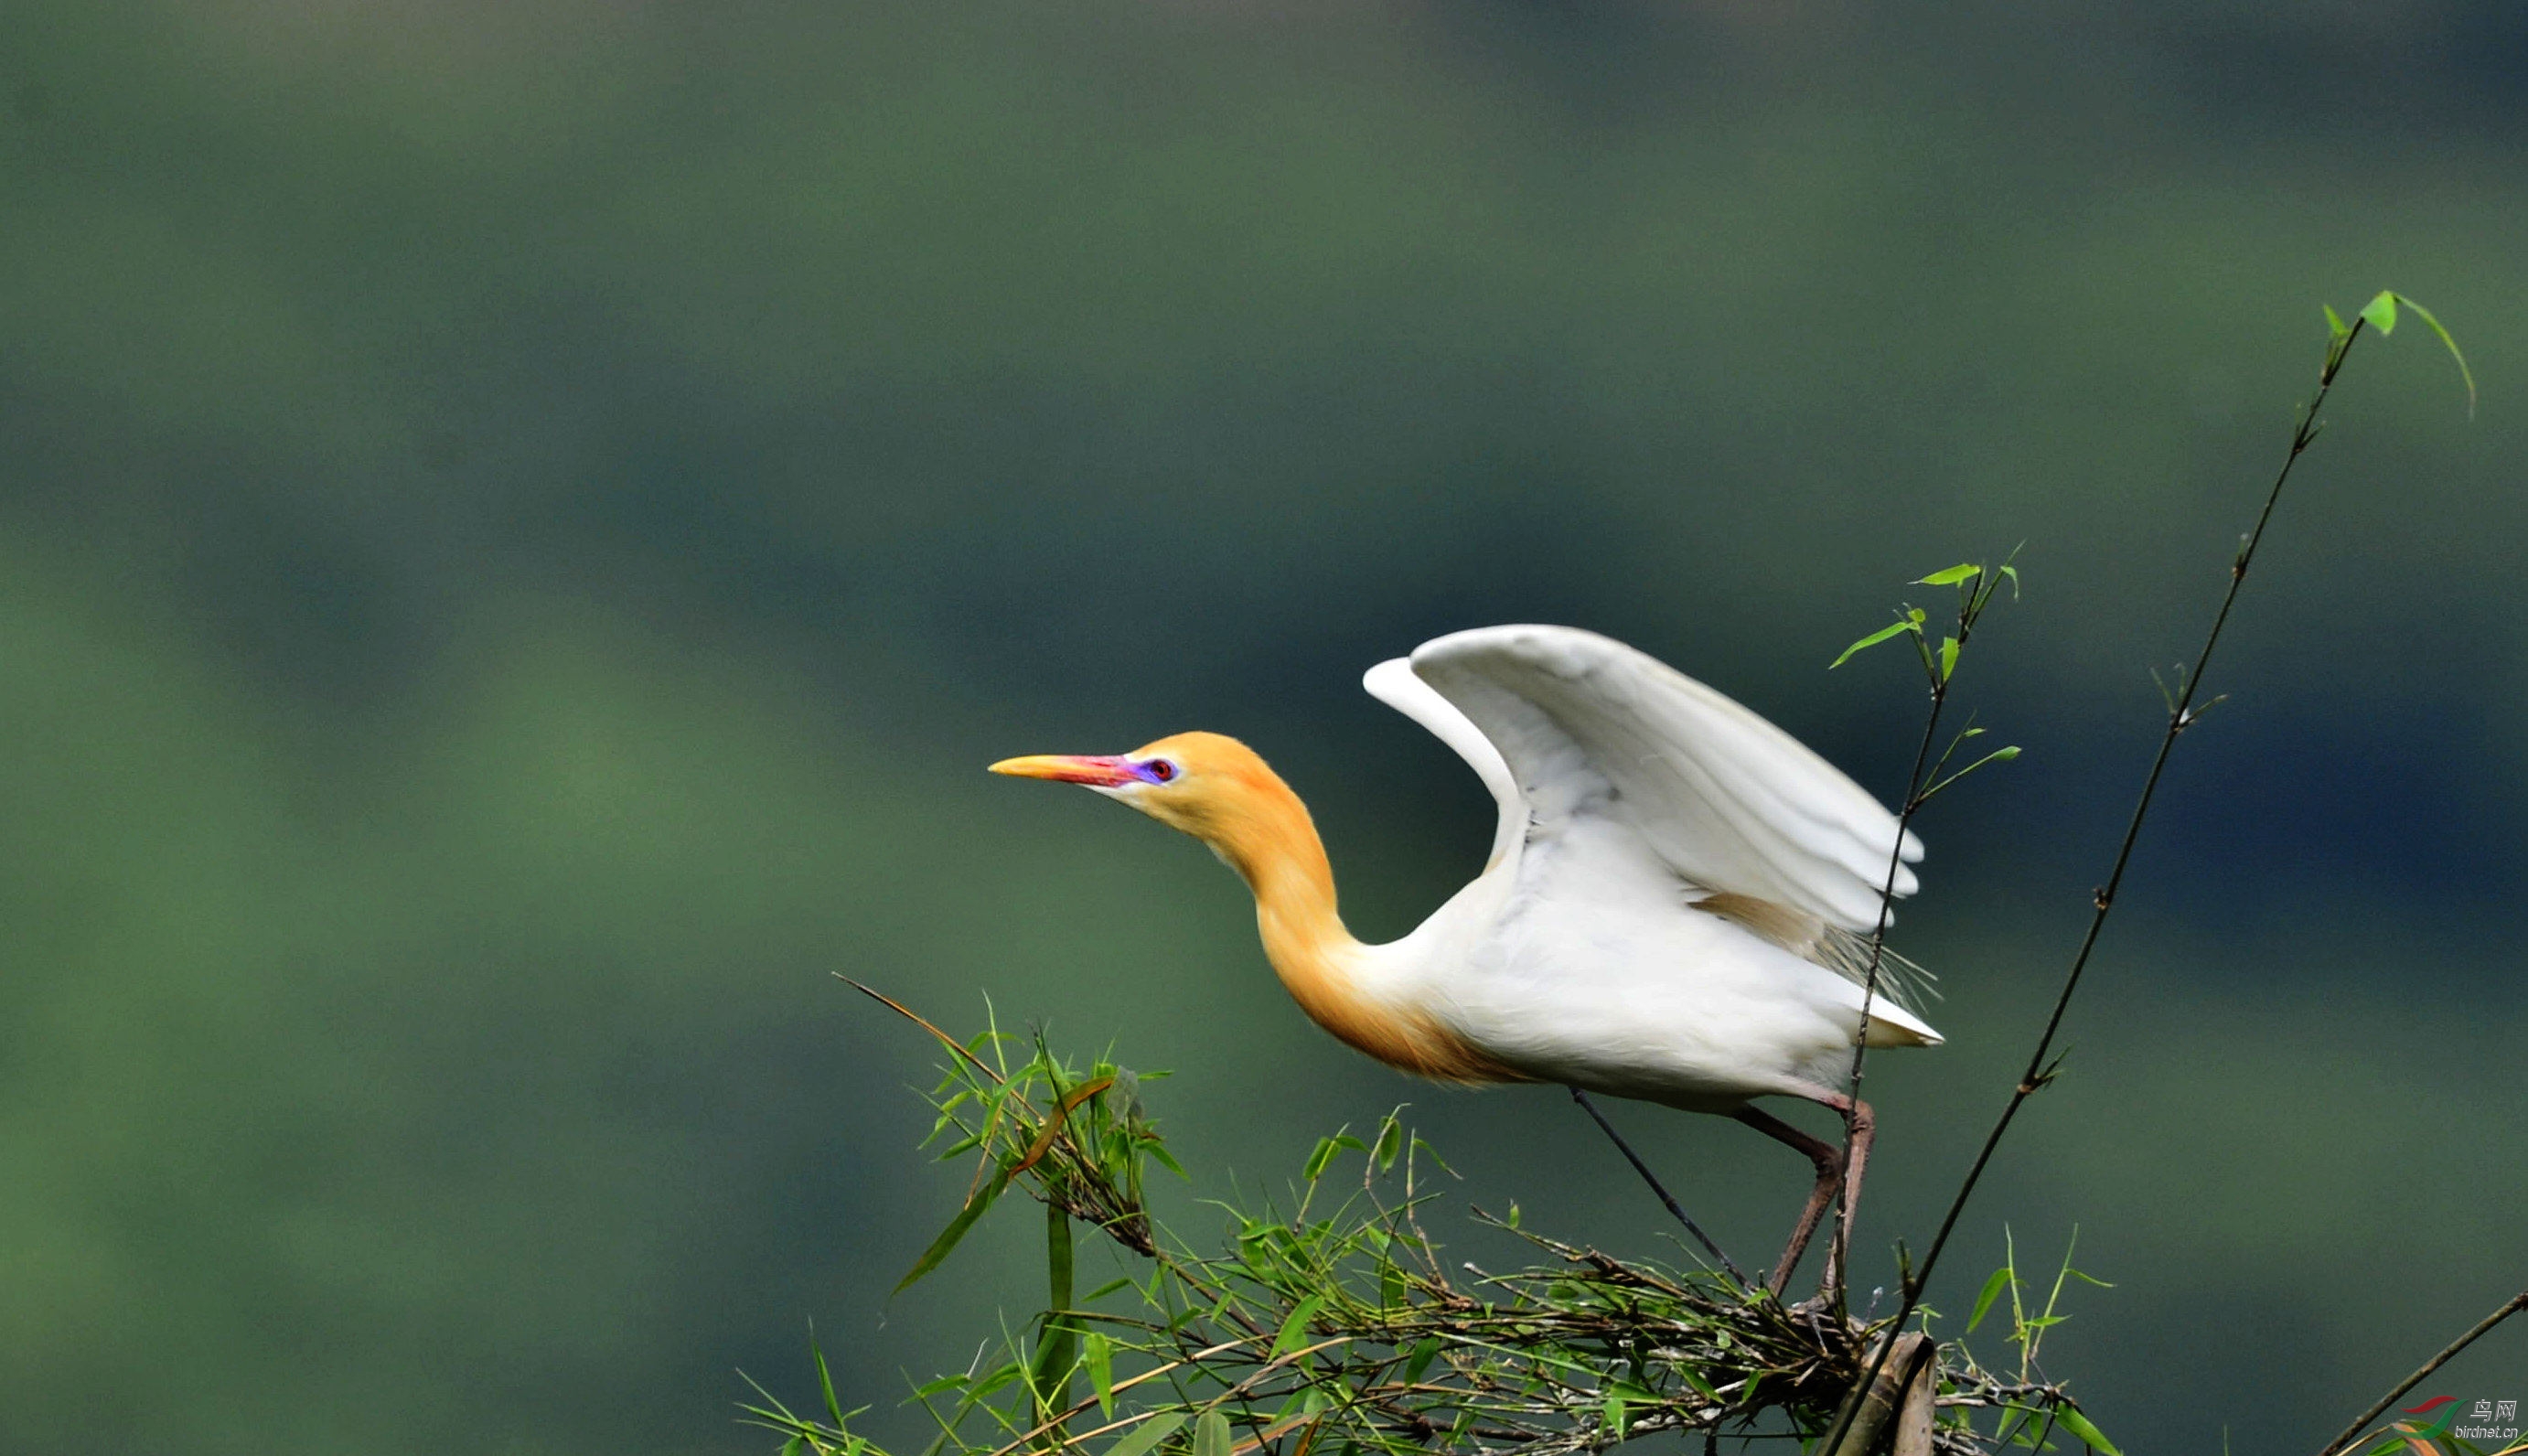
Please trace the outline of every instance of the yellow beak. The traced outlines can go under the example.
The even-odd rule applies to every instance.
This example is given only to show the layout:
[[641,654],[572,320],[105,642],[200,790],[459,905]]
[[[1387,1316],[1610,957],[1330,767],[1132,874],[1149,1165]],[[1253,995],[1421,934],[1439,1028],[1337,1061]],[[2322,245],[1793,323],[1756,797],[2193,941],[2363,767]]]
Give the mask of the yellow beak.
[[1116,787],[1142,780],[1135,766],[1125,757],[1113,755],[1031,755],[1005,759],[991,764],[988,769],[991,773],[1080,784],[1098,787]]

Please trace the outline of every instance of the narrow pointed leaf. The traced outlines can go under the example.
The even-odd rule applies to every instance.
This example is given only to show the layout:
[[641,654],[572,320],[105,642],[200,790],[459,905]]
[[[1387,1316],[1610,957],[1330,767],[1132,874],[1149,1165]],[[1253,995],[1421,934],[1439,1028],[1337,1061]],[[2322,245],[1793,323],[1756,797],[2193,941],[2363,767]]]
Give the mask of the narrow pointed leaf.
[[1186,1418],[1181,1413],[1168,1413],[1150,1418],[1121,1437],[1108,1450],[1105,1456],[1143,1456],[1183,1427]]
[[1953,675],[1960,650],[1960,643],[1953,637],[1944,637],[1939,650],[1940,676],[1944,682]]
[[1966,1331],[1972,1333],[1988,1312],[1992,1304],[2007,1285],[2011,1273],[2007,1266],[1995,1270],[1987,1279],[1975,1302]]
[[1918,631],[1919,624],[1910,620],[1901,620],[1851,644],[1829,666],[1829,670],[1840,666],[1860,651],[1887,641],[1901,634]]
[[2014,760],[2022,752],[2020,746],[2008,746],[1991,752],[1974,762],[1939,780],[1923,791],[1917,799],[1917,805],[1926,803],[1958,781],[1988,764]]
[[1408,1386],[1419,1383],[1442,1348],[1442,1341],[1436,1336],[1426,1338],[1416,1345],[1406,1363],[1402,1375],[1402,1383]]
[[1102,1418],[1112,1421],[1114,1413],[1114,1402],[1112,1369],[1112,1342],[1105,1334],[1091,1331],[1084,1338],[1084,1360],[1094,1387]]
[[2122,1456],[2117,1447],[2076,1407],[2067,1404],[2056,1408],[2054,1415],[2058,1423],[2066,1430],[2088,1445],[2109,1456]]
[[897,1284],[889,1296],[900,1293],[938,1267],[1008,1185],[1010,1173],[1003,1169],[980,1187]]
[[1963,563],[1935,572],[1917,580],[1914,584],[1937,586],[1950,585],[1965,581],[1981,574],[1982,566],[1973,563]]
[[2475,383],[2468,365],[2449,333],[2431,312],[2408,297],[2397,293],[2396,298],[2405,308],[2424,321],[2448,350],[2459,369],[2467,391],[2470,419],[2474,412],[2477,394]]
[[1112,1083],[1113,1079],[1110,1075],[1084,1083],[1062,1098],[1036,1138],[1020,1161],[1009,1170],[1012,1175],[1026,1170],[1046,1155],[1065,1127],[1069,1116],[1080,1104]]
[[1696,1370],[1691,1362],[1680,1362],[1673,1368],[1703,1398],[1716,1403],[1721,1399],[1715,1387]]
[[2350,329],[2331,305],[2322,304],[2322,309],[2330,329],[2331,336],[2338,338],[2349,334]]
[[827,1363],[820,1349],[812,1339],[812,1348],[827,1411],[834,1427],[838,1431],[846,1425],[846,1417],[840,1405]]
[[1326,1297],[1321,1294],[1305,1298],[1294,1308],[1278,1334],[1270,1358],[1279,1358],[1303,1347],[1309,1342],[1308,1326],[1326,1302]]
[[1231,1456],[1232,1443],[1230,1427],[1226,1416],[1216,1408],[1204,1410],[1196,1420],[1192,1456]]

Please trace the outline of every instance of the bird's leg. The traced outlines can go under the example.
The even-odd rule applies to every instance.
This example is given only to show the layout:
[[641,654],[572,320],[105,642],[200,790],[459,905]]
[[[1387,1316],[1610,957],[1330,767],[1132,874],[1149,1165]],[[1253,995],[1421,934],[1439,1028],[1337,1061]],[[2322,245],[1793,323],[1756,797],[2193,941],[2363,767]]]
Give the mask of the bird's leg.
[[1789,1277],[1804,1253],[1817,1225],[1832,1203],[1842,1178],[1841,1149],[1751,1106],[1736,1112],[1735,1119],[1809,1156],[1817,1172],[1817,1181],[1766,1287],[1777,1297],[1783,1292]]
[[1578,1086],[1568,1086],[1571,1096],[1614,1144],[1668,1211],[1714,1259],[1737,1284],[1744,1286],[1747,1282],[1745,1276],[1719,1248],[1683,1211],[1680,1206]]
[[1855,1217],[1862,1178],[1874,1132],[1874,1115],[1867,1103],[1838,1093],[1827,1105],[1847,1114],[1850,1131],[1849,1148],[1842,1183],[1842,1212],[1831,1237],[1828,1268],[1824,1291],[1830,1299],[1838,1293],[1847,1263],[1850,1229]]

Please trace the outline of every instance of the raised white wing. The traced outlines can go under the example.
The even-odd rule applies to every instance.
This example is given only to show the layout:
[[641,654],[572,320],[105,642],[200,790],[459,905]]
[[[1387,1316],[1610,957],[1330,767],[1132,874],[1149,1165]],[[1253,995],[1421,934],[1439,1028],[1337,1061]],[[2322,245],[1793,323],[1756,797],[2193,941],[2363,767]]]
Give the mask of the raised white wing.
[[1529,809],[1506,760],[1475,724],[1414,672],[1410,658],[1394,658],[1377,664],[1364,675],[1363,686],[1371,695],[1414,720],[1457,753],[1477,773],[1496,799],[1500,812],[1496,837],[1484,866],[1489,871],[1521,843],[1528,825]]
[[[1422,645],[1409,659],[1413,674],[1447,702],[1417,703],[1375,668],[1370,690],[1430,728],[1493,779],[1452,722],[1470,724],[1504,764],[1515,789],[1494,788],[1506,812],[1515,798],[1541,827],[1594,817],[1625,826],[1683,880],[1712,893],[1770,902],[1851,932],[1874,927],[1898,829],[1895,817],[1849,778],[1775,726],[1714,690],[1629,647],[1593,633],[1562,627],[1521,625],[1461,631]],[[1894,893],[1913,894],[1917,877],[1899,866]],[[1901,858],[1917,862],[1922,846],[1907,833]]]

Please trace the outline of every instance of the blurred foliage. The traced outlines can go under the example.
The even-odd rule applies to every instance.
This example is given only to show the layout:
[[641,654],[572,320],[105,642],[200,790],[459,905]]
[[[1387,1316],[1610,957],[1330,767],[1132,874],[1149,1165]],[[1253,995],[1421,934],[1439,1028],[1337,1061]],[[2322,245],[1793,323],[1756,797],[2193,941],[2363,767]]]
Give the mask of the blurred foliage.
[[[1138,1095],[1139,1077],[1112,1061],[1081,1067],[992,1027],[962,1044],[899,1002],[860,987],[931,1033],[950,1055],[932,1098],[943,1160],[976,1156],[967,1200],[897,1289],[936,1269],[1009,1187],[1020,1186],[1046,1206],[1049,1301],[1036,1320],[913,1394],[940,1432],[925,1450],[978,1456],[1097,1450],[1107,1456],[1232,1456],[1260,1452],[1572,1456],[1660,1433],[1785,1439],[1818,1450],[1879,1342],[1920,1347],[1927,1333],[1899,1334],[1911,1312],[1873,1320],[1823,1300],[1793,1305],[1721,1270],[1628,1262],[1525,1229],[1515,1203],[1506,1222],[1476,1211],[1476,1222],[1523,1240],[1522,1256],[1552,1261],[1493,1274],[1466,1261],[1458,1277],[1421,1219],[1448,1165],[1393,1113],[1362,1138],[1344,1130],[1317,1142],[1284,1207],[1223,1203],[1223,1251],[1207,1257],[1153,1222],[1142,1195],[1146,1163],[1177,1169]],[[2055,1432],[2110,1456],[2119,1452],[2036,1360],[2073,1276],[2069,1250],[2042,1307],[2031,1315],[2014,1256],[1985,1284],[1967,1323],[1970,1334],[2006,1287],[2016,1371],[1986,1370],[1956,1340],[1891,1381],[1918,1427],[1910,1456],[2045,1448]],[[814,1353],[824,1419],[799,1415],[768,1390],[748,1415],[783,1437],[782,1456],[886,1456],[851,1427],[820,1350]],[[1075,1295],[1073,1219],[1130,1253],[1126,1275]],[[1870,1430],[1857,1430],[1835,1449],[1873,1450]],[[1883,1430],[1900,1400],[1891,1395],[1870,1430]],[[1348,1188],[1350,1154],[1360,1159],[1358,1189]]]
[[[1034,1242],[979,1228],[958,1277],[883,1303],[957,1190],[911,1160],[890,1089],[922,1071],[827,971],[968,1007],[977,986],[1185,1066],[1174,1142],[1198,1176],[1301,1159],[1310,1129],[1372,1117],[1401,1085],[1313,1034],[1263,973],[1236,883],[1168,836],[979,774],[1009,752],[1115,749],[1197,725],[1252,741],[1311,799],[1363,933],[1398,933],[1476,867],[1490,806],[1447,751],[1352,690],[1358,669],[1439,631],[1503,619],[1570,620],[1633,642],[1751,702],[1888,795],[1903,771],[1910,684],[1868,658],[1821,672],[1898,566],[2026,542],[2044,583],[1979,674],[2027,755],[2000,793],[1943,799],[1898,947],[1943,973],[1945,1049],[1872,1065],[1884,1127],[1860,1273],[1942,1195],[2014,1068],[2159,711],[2146,670],[2183,652],[2325,327],[2309,300],[2409,287],[2462,335],[2484,397],[2472,425],[2423,349],[2387,354],[2339,415],[2225,659],[2231,702],[2189,748],[2071,1033],[2072,1070],[1985,1189],[1989,1238],[2081,1227],[2119,1295],[2057,1337],[2100,1422],[2127,1445],[2299,1451],[2515,1277],[2528,1108],[2516,1079],[2523,657],[2528,257],[2528,22],[2493,0],[2302,8],[2145,3],[2084,14],[1977,3],[1930,14],[1831,5],[870,7],[25,1],[0,23],[0,1450],[741,1451],[729,1366],[779,1378],[811,1318],[881,1436],[918,1430],[896,1393],[1039,1281]],[[1618,1249],[1657,1237],[1656,1215],[1551,1099],[1413,1092],[1475,1196]],[[1633,1133],[1723,1241],[1775,1238],[1802,1176],[1730,1127],[1631,1113]],[[2449,1373],[2454,1387],[2520,1367],[2508,1329]]]

